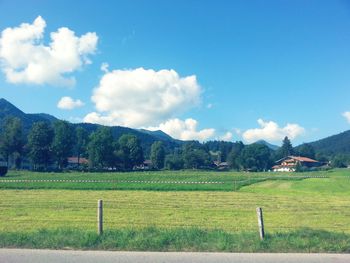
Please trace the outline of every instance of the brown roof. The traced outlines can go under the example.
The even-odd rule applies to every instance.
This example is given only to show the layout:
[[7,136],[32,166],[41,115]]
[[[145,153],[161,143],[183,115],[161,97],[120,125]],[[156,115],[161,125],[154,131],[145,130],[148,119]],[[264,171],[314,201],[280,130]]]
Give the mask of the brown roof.
[[289,156],[290,158],[303,162],[319,162],[315,160],[307,157],[302,157],[298,156],[300,157],[293,156]]
[[[78,157],[68,157],[68,163],[74,164],[78,164]],[[87,164],[88,162],[89,161],[85,158],[81,158],[83,157],[79,158],[79,164]]]
[[318,163],[318,161],[316,160],[311,159],[311,158],[299,156],[289,156],[285,157],[275,162],[277,163],[284,162],[282,161],[287,162],[291,162],[291,160],[296,160],[301,162],[305,162]]

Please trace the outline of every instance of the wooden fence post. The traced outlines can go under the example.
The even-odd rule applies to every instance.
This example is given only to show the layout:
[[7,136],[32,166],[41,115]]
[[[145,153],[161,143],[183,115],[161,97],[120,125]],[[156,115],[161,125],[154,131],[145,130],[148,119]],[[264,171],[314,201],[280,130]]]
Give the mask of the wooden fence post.
[[98,200],[97,217],[97,221],[98,233],[100,236],[103,232],[103,200]]
[[263,215],[262,208],[259,207],[257,208],[256,209],[258,220],[259,231],[260,239],[263,240],[265,236],[264,223],[263,219]]

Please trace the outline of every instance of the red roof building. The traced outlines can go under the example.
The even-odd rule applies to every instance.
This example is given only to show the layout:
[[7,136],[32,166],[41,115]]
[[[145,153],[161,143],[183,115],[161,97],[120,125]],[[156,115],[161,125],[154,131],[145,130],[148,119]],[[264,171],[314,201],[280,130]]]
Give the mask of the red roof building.
[[288,156],[276,161],[276,165],[272,167],[273,171],[278,172],[293,172],[296,170],[296,166],[299,165],[305,167],[317,167],[322,165],[323,164],[318,161],[307,157],[295,156]]

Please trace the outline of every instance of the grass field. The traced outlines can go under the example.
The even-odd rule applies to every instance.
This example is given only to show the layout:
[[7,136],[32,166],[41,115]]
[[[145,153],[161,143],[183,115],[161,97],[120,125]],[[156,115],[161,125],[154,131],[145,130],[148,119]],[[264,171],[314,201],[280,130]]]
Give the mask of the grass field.
[[21,171],[10,171],[6,177],[0,177],[0,189],[64,189],[87,190],[148,190],[171,191],[191,191],[195,190],[204,191],[235,191],[244,186],[268,180],[299,180],[306,177],[315,177],[342,176],[343,172],[337,172],[336,175],[331,171],[293,174],[287,173],[252,173],[232,172],[194,171],[176,171],[146,172],[110,173],[87,173],[81,172],[59,173],[44,173]]
[[[31,186],[18,184],[16,189],[11,189],[17,183],[1,183],[0,218],[0,246],[27,246],[36,242],[36,247],[41,247],[38,240],[50,245],[45,247],[55,247],[55,242],[66,243],[62,241],[43,241],[46,235],[59,235],[56,233],[71,233],[92,238],[92,247],[83,245],[86,240],[80,241],[78,248],[100,248],[104,246],[109,249],[187,250],[182,246],[177,246],[173,244],[185,244],[187,241],[164,241],[163,246],[157,246],[152,243],[172,235],[177,236],[187,231],[190,239],[195,243],[188,246],[188,250],[249,251],[276,251],[285,237],[285,246],[283,251],[350,251],[350,209],[350,170],[336,170],[322,173],[308,173],[301,176],[324,176],[327,178],[292,179],[300,174],[285,175],[265,173],[249,174],[250,182],[240,186],[234,191],[232,180],[243,181],[248,175],[244,173],[184,172],[123,173],[119,174],[112,173],[100,174],[52,174],[13,172],[6,179],[58,179],[76,180],[80,177],[92,180],[120,180],[149,181],[220,181],[224,184],[206,185],[125,183],[124,189],[118,183],[116,188],[124,191],[103,190],[106,186],[98,187],[94,190],[75,190],[76,183],[69,182],[63,183],[33,182]],[[142,247],[127,243],[110,243],[94,235],[96,227],[96,208],[98,199],[104,199],[104,226],[106,231],[105,238],[111,238],[116,234],[135,238],[140,241],[146,239],[154,245]],[[267,241],[262,243],[258,241],[256,211],[257,206],[263,207],[266,231],[268,235]],[[199,245],[203,240],[209,239],[211,246]],[[129,190],[133,184],[135,189],[166,190],[160,191]],[[251,239],[251,245],[243,244]],[[237,239],[243,242],[232,241]]]

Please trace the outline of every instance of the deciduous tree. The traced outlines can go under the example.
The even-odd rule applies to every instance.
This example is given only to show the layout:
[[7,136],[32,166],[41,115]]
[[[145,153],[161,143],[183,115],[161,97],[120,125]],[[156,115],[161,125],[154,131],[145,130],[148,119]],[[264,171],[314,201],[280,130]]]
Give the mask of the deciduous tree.
[[161,169],[164,168],[165,154],[165,150],[162,142],[161,141],[157,141],[153,143],[151,147],[151,155],[150,157],[152,162],[152,166],[157,169]]
[[71,155],[74,141],[74,133],[73,129],[69,123],[61,120],[54,123],[54,135],[52,147],[54,158],[56,162],[59,169],[60,169],[64,168],[67,164],[67,158]]
[[29,157],[33,164],[35,169],[42,167],[47,169],[49,164],[51,163],[52,151],[51,147],[53,138],[53,130],[49,124],[45,122],[38,122],[34,123],[29,133],[28,138]]

